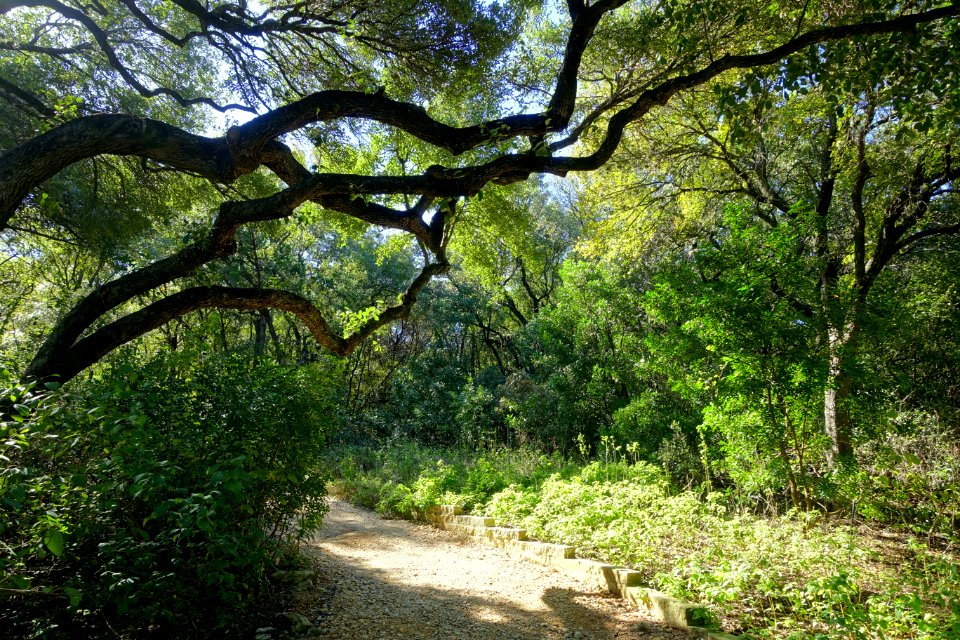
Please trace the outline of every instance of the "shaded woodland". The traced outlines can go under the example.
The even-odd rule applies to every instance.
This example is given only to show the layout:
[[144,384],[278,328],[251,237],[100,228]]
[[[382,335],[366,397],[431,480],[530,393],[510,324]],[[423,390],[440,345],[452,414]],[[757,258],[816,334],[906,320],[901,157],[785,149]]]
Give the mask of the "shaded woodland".
[[960,290],[960,162],[960,8],[953,2],[801,2],[600,0],[205,2],[193,0],[0,0],[0,419],[0,610],[18,638],[247,636],[284,605],[283,571],[303,564],[296,545],[321,525],[328,490],[389,514],[410,518],[443,501],[524,525],[542,539],[575,544],[587,555],[644,569],[651,585],[713,608],[716,626],[757,638],[960,638]]

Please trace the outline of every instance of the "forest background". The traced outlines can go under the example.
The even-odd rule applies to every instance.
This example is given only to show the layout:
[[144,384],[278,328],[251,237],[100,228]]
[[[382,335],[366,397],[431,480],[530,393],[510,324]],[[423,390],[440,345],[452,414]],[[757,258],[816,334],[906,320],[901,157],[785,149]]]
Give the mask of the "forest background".
[[534,2],[246,2],[6,0],[0,3],[0,351],[4,359],[0,456],[0,608],[21,637],[132,637],[250,633],[283,602],[283,571],[301,562],[295,546],[321,524],[327,487],[357,502],[406,518],[447,501],[524,526],[541,539],[573,543],[585,555],[637,567],[658,588],[709,606],[712,624],[753,637],[960,638],[960,565],[956,556],[960,505],[960,230],[954,153],[960,119],[960,7],[937,2]]

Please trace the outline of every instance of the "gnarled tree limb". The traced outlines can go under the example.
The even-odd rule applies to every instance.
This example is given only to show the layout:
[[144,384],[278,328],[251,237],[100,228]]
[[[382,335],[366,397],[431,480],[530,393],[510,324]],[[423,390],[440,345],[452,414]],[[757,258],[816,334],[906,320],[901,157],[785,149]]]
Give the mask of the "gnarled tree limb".
[[[323,347],[337,354],[349,353],[364,336],[406,313],[430,278],[446,270],[444,208],[460,197],[475,195],[488,184],[509,184],[539,173],[563,175],[571,171],[590,171],[606,164],[620,144],[625,128],[681,92],[704,84],[728,70],[770,65],[811,45],[850,37],[907,31],[921,24],[960,14],[960,7],[953,5],[883,21],[826,27],[808,31],[761,53],[723,56],[696,71],[667,79],[624,102],[609,105],[617,111],[609,118],[605,136],[593,152],[579,157],[554,157],[533,152],[501,154],[486,162],[457,168],[430,166],[421,175],[377,176],[309,172],[279,138],[315,123],[355,117],[394,127],[455,155],[510,139],[526,137],[536,140],[567,128],[575,109],[578,75],[583,55],[601,18],[627,0],[600,0],[591,5],[573,0],[568,4],[573,21],[554,92],[545,113],[508,116],[465,127],[450,126],[431,117],[419,106],[389,99],[380,92],[321,91],[262,115],[216,139],[197,135],[155,120],[122,115],[96,115],[79,118],[39,136],[0,156],[0,228],[4,227],[30,192],[71,164],[103,154],[138,156],[224,184],[266,165],[288,186],[265,198],[223,203],[207,237],[160,261],[117,278],[88,295],[61,319],[39,350],[27,373],[34,377],[60,376],[64,381],[117,346],[176,317],[200,308],[283,309],[298,315]],[[438,258],[426,266],[399,302],[346,338],[335,336],[318,311],[306,300],[289,292],[193,286],[149,305],[84,336],[98,319],[150,291],[196,272],[201,266],[236,252],[235,233],[241,225],[284,218],[308,200],[367,222],[411,233]],[[201,26],[243,29],[229,13],[210,12],[189,0],[177,3],[202,13]],[[404,212],[392,209],[374,199],[386,195],[418,196],[417,204]],[[26,0],[23,4],[50,6],[69,18],[76,11],[53,0]],[[436,200],[444,202],[428,224],[423,217]],[[93,27],[77,17],[100,42]]]
[[292,292],[271,289],[235,288],[216,286],[191,287],[152,303],[107,325],[78,341],[53,359],[35,359],[24,374],[27,378],[67,381],[118,347],[171,321],[199,309],[212,308],[244,310],[276,309],[293,313],[307,328],[319,345],[333,353],[342,356],[349,355],[364,340],[378,329],[409,314],[420,292],[435,276],[446,272],[450,266],[445,263],[428,264],[400,296],[397,304],[389,306],[345,336],[338,335],[310,300]]

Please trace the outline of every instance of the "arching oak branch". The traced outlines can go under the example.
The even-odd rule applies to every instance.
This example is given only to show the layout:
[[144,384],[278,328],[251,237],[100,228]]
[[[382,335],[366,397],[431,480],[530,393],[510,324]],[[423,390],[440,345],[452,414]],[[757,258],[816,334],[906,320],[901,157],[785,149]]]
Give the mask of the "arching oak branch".
[[382,310],[374,317],[366,321],[345,337],[337,334],[310,300],[297,294],[281,290],[238,288],[215,286],[192,287],[166,297],[107,325],[77,342],[54,360],[43,362],[33,361],[25,376],[32,379],[54,379],[61,382],[66,382],[116,348],[161,326],[174,319],[200,309],[211,308],[243,310],[276,309],[293,313],[307,328],[319,345],[333,353],[342,356],[348,355],[364,340],[379,328],[408,315],[421,291],[435,276],[446,272],[450,266],[445,263],[434,263],[426,266],[399,297],[398,303]]
[[[322,91],[265,114],[216,138],[195,135],[159,121],[122,115],[99,115],[76,119],[37,137],[0,157],[0,225],[6,225],[24,198],[46,180],[73,163],[102,154],[127,155],[153,160],[176,170],[194,173],[214,182],[227,183],[262,166],[270,167],[288,186],[265,198],[223,203],[208,236],[165,259],[122,276],[92,292],[63,317],[45,341],[29,369],[32,376],[71,375],[128,340],[194,309],[214,307],[246,309],[272,307],[295,312],[311,329],[320,344],[335,353],[346,352],[352,339],[333,336],[317,311],[306,301],[283,291],[255,292],[217,287],[192,288],[154,303],[82,337],[103,315],[166,284],[193,274],[203,265],[236,252],[235,233],[241,225],[288,217],[300,205],[310,200],[369,223],[412,233],[439,261],[427,267],[405,295],[402,303],[381,313],[374,324],[367,324],[357,332],[372,331],[409,310],[409,306],[437,269],[445,271],[443,210],[460,197],[475,195],[488,184],[510,184],[540,173],[564,175],[570,171],[593,171],[607,162],[620,144],[625,128],[680,92],[705,84],[725,71],[769,65],[817,43],[853,37],[907,31],[921,24],[959,15],[960,7],[953,5],[883,21],[813,29],[765,52],[721,57],[697,71],[667,79],[626,102],[610,103],[612,111],[604,138],[593,152],[581,157],[553,157],[535,152],[501,154],[481,164],[454,168],[431,166],[419,175],[355,175],[340,173],[311,173],[278,138],[314,123],[356,117],[391,126],[454,154],[517,137],[537,138],[567,128],[577,98],[577,76],[584,52],[602,16],[624,4],[624,0],[600,0],[591,6],[574,0],[568,3],[573,22],[553,95],[546,113],[516,115],[458,128],[433,119],[417,105],[391,100],[380,92]],[[385,195],[417,196],[417,204],[407,211],[395,210],[373,199]],[[445,202],[427,224],[423,215],[437,200]]]
[[[261,116],[217,139],[197,136],[158,121],[119,115],[100,115],[77,119],[23,144],[0,157],[0,224],[4,225],[25,196],[32,189],[70,164],[101,154],[134,155],[149,158],[180,170],[193,172],[217,182],[229,182],[263,164],[274,167],[288,183],[306,176],[275,138],[312,123],[343,118],[362,118],[394,126],[431,144],[458,154],[479,146],[513,137],[542,135],[570,119],[565,106],[576,88],[575,80],[566,80],[563,72],[550,107],[546,114],[510,116],[467,127],[452,127],[430,117],[421,107],[392,100],[382,95],[345,91],[321,92]],[[725,71],[770,65],[814,44],[853,37],[906,31],[922,24],[960,15],[960,7],[950,6],[882,21],[813,29],[769,51],[748,55],[724,56],[696,72],[672,78],[648,90],[611,117],[604,139],[594,152],[584,157],[536,157],[520,154],[503,155],[483,165],[431,172],[410,178],[345,176],[334,190],[323,193],[367,195],[398,193],[449,197],[473,194],[488,182],[508,183],[523,180],[535,173],[565,174],[571,171],[593,171],[607,162],[619,146],[625,128],[680,92],[705,84]],[[314,185],[334,182],[331,176],[313,176]],[[568,47],[568,55],[583,50],[587,42]],[[594,16],[589,10],[579,16]]]

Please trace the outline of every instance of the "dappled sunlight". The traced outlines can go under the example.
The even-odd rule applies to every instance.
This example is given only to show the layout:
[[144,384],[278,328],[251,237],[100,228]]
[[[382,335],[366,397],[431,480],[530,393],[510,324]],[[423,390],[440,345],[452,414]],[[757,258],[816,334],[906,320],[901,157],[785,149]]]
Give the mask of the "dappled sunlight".
[[[372,625],[409,638],[563,638],[575,632],[578,637],[604,639],[635,631],[640,624],[646,624],[640,613],[625,606],[622,601],[590,590],[546,568],[512,558],[503,551],[460,540],[450,534],[404,521],[380,519],[370,512],[334,500],[326,528],[306,547],[320,570],[320,580],[331,582],[335,593],[330,615],[317,623],[326,638],[365,638],[358,630]],[[662,632],[663,637],[686,637],[678,632],[652,625],[647,628]]]
[[711,627],[766,640],[939,640],[960,635],[960,103],[960,1],[686,0],[0,0],[0,616],[2,637],[53,639],[141,638],[290,640],[320,631],[328,638],[474,640],[684,637],[642,616],[687,629]]

